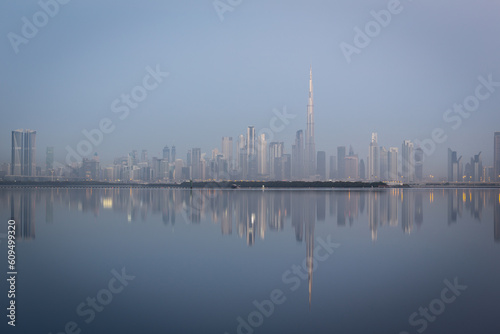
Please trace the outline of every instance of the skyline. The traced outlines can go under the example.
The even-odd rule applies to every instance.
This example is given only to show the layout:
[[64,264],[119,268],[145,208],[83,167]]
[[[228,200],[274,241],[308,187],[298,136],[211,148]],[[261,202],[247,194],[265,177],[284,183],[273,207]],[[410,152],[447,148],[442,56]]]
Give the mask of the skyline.
[[[372,11],[379,12],[387,8],[388,1],[325,4],[320,1],[305,3],[298,1],[244,2],[220,19],[211,2],[195,4],[172,4],[152,3],[146,7],[127,2],[101,4],[102,11],[95,11],[92,5],[69,2],[26,44],[20,45],[17,55],[13,50],[8,38],[4,38],[3,56],[6,61],[0,66],[4,75],[3,97],[0,102],[3,117],[0,127],[0,162],[10,162],[10,132],[21,127],[37,130],[37,165],[43,165],[45,147],[54,147],[55,161],[64,161],[66,144],[73,147],[84,138],[82,131],[98,128],[103,117],[111,119],[115,128],[95,150],[103,157],[121,156],[133,150],[147,149],[151,156],[160,156],[164,145],[177,146],[178,155],[184,158],[188,149],[200,146],[205,153],[220,145],[220,136],[237,138],[251,124],[256,130],[268,127],[274,111],[286,106],[287,112],[296,116],[274,139],[285,142],[286,152],[290,153],[297,130],[305,130],[307,65],[315,67],[315,135],[316,151],[326,151],[327,160],[336,153],[337,147],[352,145],[361,160],[367,158],[370,133],[377,132],[380,146],[400,148],[403,140],[428,139],[436,128],[441,128],[448,139],[432,154],[425,157],[424,170],[446,178],[448,147],[467,158],[482,150],[484,166],[494,165],[490,134],[498,131],[500,95],[495,86],[487,99],[481,100],[477,111],[463,117],[452,110],[455,103],[464,103],[481,82],[478,77],[500,81],[498,61],[500,50],[490,44],[500,26],[494,15],[498,10],[498,4],[485,1],[472,4],[465,1],[432,3],[428,1],[402,2],[403,10],[348,63],[339,46],[343,42],[352,44],[356,28],[373,20]],[[130,94],[156,66],[167,74],[123,120],[124,113],[114,113],[110,105],[124,94]],[[0,32],[20,34],[23,15],[29,19],[41,8],[35,0],[25,4],[7,3],[0,5],[6,17],[0,24]],[[118,19],[110,29],[108,21],[111,10]],[[447,122],[442,118],[446,115],[455,120]],[[148,88],[155,83],[147,80]]]

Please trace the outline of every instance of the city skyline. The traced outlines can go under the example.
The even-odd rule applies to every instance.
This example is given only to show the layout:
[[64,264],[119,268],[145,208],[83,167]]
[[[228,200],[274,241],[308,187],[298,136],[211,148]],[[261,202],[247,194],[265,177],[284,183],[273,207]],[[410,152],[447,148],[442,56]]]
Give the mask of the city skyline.
[[[183,158],[189,148],[200,147],[204,153],[219,146],[221,135],[235,138],[250,124],[258,130],[268,127],[276,109],[281,111],[285,105],[287,112],[295,116],[273,139],[291,146],[298,129],[306,130],[303,119],[309,65],[314,66],[314,126],[316,151],[326,151],[326,156],[336,155],[336,146],[352,146],[361,159],[366,159],[366,137],[377,131],[380,146],[401,148],[402,140],[431,139],[434,129],[442,129],[446,138],[426,160],[425,167],[446,178],[448,147],[458,149],[467,157],[482,151],[484,164],[493,165],[490,133],[498,131],[500,96],[497,85],[479,91],[483,96],[488,95],[474,112],[454,110],[454,105],[476,102],[468,98],[482,81],[500,81],[499,65],[500,49],[491,45],[500,26],[495,14],[500,10],[496,2],[442,1],[438,3],[426,1],[402,3],[402,11],[347,63],[340,45],[346,43],[352,45],[357,31],[373,20],[372,11],[377,13],[387,8],[387,1],[362,1],[355,2],[247,2],[226,13],[222,22],[211,2],[164,4],[159,2],[137,7],[133,1],[101,4],[98,13],[87,3],[72,2],[60,7],[55,17],[15,53],[8,38],[4,38],[3,78],[8,87],[0,101],[3,119],[0,125],[0,162],[10,161],[10,131],[21,128],[37,130],[38,166],[44,162],[41,154],[46,147],[54,147],[54,161],[65,161],[66,145],[74,148],[85,137],[81,131],[99,128],[101,119],[108,118],[114,127],[92,151],[105,158],[135,150],[148,149],[150,156],[160,156],[164,144],[175,145]],[[41,9],[37,2],[15,3],[0,4],[2,12],[9,14],[0,24],[0,32],[22,35],[23,15],[29,20]],[[120,18],[111,29],[108,18],[111,11]],[[138,98],[127,105],[121,94]],[[252,29],[257,15],[260,23],[259,29]],[[414,29],[423,23],[426,29]]]

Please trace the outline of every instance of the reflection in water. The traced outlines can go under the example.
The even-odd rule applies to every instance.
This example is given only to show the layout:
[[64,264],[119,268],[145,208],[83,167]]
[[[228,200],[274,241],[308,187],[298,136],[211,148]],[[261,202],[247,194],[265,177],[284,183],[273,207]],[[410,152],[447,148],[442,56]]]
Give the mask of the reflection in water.
[[494,207],[494,231],[495,240],[500,240],[500,196],[498,190],[458,189],[422,190],[395,189],[368,191],[278,191],[274,190],[258,191],[212,189],[191,191],[174,189],[124,188],[101,189],[97,188],[67,189],[26,189],[18,188],[0,191],[1,205],[10,209],[11,215],[16,221],[19,237],[23,239],[35,239],[35,220],[33,212],[39,202],[45,203],[45,223],[54,223],[54,206],[60,204],[72,211],[78,211],[99,216],[102,210],[112,210],[116,213],[125,213],[127,222],[146,221],[149,215],[161,214],[164,225],[175,225],[177,220],[186,223],[199,224],[207,220],[220,224],[221,235],[232,235],[234,227],[238,237],[246,239],[247,245],[252,246],[260,239],[264,239],[267,231],[283,231],[288,220],[294,229],[296,241],[308,240],[308,231],[314,231],[314,223],[325,221],[336,222],[337,226],[351,226],[361,218],[367,202],[367,218],[372,240],[376,241],[378,228],[386,226],[397,227],[401,221],[401,228],[404,233],[411,234],[415,227],[420,228],[424,221],[424,197],[429,199],[429,206],[435,205],[436,198],[446,198],[448,204],[447,219],[449,224],[455,224],[462,216],[464,211],[469,213],[474,220],[481,221],[484,208],[490,205]]

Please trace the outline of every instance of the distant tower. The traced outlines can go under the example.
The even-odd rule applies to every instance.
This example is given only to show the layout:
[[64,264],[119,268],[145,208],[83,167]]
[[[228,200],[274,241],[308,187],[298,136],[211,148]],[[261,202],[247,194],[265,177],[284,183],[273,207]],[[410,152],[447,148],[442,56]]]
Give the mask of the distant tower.
[[54,159],[54,147],[47,147],[46,150],[46,171],[51,170],[53,169]]
[[176,161],[176,147],[174,146],[172,146],[171,151],[171,161],[174,162]]
[[314,115],[313,94],[312,71],[312,65],[310,71],[309,92],[309,96],[307,108],[307,124],[305,140],[305,162],[306,178],[316,173],[316,156],[314,136]]
[[254,179],[257,175],[257,164],[256,145],[255,147],[256,142],[255,127],[253,126],[248,126],[247,131],[247,136],[246,140],[247,148],[247,160],[248,172],[247,179]]
[[415,168],[414,170],[415,165],[414,160],[414,146],[412,142],[408,140],[404,140],[402,147],[402,174],[404,181],[409,182],[414,181],[414,174]]
[[345,177],[345,165],[346,147],[344,146],[340,146],[338,147],[337,148],[337,178],[340,179],[344,179]]
[[[295,179],[304,179],[304,139],[303,130],[298,130],[296,133],[295,143],[292,148],[292,177]],[[273,171],[271,168],[271,174]]]
[[416,181],[422,181],[423,179],[423,168],[424,154],[423,149],[419,147],[415,149],[415,157],[414,155],[415,163],[415,177]]
[[221,146],[223,158],[226,159],[229,164],[232,165],[233,157],[233,138],[231,137],[222,137],[222,141]]
[[398,175],[398,148],[394,147],[390,147],[389,149],[388,156],[388,179],[392,181],[397,181],[399,180]]
[[12,132],[12,136],[11,175],[26,176],[36,176],[36,131],[30,130],[16,130]]
[[258,168],[258,172],[259,176],[263,176],[268,174],[267,166],[268,164],[268,153],[267,142],[265,134],[263,133],[264,134],[260,134],[257,138],[257,152]]
[[321,181],[326,180],[326,152],[324,151],[318,151],[317,154],[317,170],[316,174],[318,174],[320,178]]
[[170,160],[170,148],[167,146],[166,145],[163,149],[163,159],[169,162]]
[[377,182],[380,178],[380,166],[379,155],[378,138],[377,133],[372,133],[372,137],[371,142],[369,146],[368,172],[367,176],[369,180],[377,180]]

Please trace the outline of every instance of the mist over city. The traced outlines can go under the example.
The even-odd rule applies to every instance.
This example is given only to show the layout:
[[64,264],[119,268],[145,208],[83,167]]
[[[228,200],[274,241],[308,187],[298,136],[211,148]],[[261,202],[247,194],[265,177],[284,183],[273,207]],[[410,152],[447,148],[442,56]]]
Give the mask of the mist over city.
[[466,333],[499,334],[498,305],[500,298],[500,91],[500,1],[433,0],[183,0],[28,0],[0,2],[0,204],[1,310],[0,334],[175,333],[266,334],[397,333],[401,334]]

